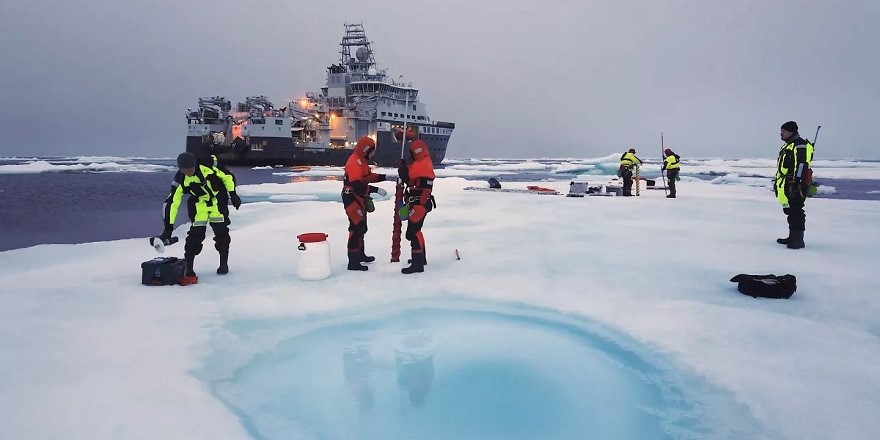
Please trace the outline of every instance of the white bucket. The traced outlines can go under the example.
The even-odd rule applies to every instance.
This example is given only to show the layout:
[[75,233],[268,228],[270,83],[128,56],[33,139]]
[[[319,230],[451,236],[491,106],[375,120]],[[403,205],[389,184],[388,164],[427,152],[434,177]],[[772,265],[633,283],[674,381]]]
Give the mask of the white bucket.
[[331,273],[329,244],[326,240],[328,234],[320,233],[305,233],[297,236],[300,242],[298,248],[299,252],[298,275],[302,280],[319,280],[328,278]]

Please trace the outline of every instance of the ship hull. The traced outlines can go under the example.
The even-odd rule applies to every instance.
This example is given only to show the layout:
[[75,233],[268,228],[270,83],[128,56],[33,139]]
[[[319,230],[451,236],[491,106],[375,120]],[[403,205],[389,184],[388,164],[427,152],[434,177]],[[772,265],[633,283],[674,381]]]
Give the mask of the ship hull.
[[[226,165],[249,166],[344,166],[353,151],[351,148],[310,148],[294,142],[292,138],[266,137],[252,137],[245,141],[240,141],[230,146],[215,146],[214,151],[220,161]],[[384,167],[397,167],[401,157],[401,143],[389,132],[378,132],[377,137],[377,151],[372,161],[377,165]],[[434,165],[440,164],[445,157],[449,136],[422,136],[423,141],[427,144]],[[187,136],[186,151],[198,152],[202,144],[202,136]],[[409,154],[404,154],[405,159],[409,159]]]

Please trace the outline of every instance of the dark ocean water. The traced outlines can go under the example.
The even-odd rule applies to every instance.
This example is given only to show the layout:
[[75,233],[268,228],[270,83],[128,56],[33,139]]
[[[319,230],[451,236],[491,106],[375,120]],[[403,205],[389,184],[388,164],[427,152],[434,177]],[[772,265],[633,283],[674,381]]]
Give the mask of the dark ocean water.
[[[173,176],[173,160],[149,160],[133,163],[133,168],[163,165],[168,167],[166,171],[133,172],[129,171],[97,172],[87,170],[25,174],[0,174],[0,251],[27,247],[42,244],[95,242],[158,235],[162,230],[161,210]],[[822,179],[822,184],[836,188],[837,193],[823,196],[829,198],[880,201],[880,180],[867,180]],[[286,169],[255,169],[232,167],[239,184],[278,183],[318,179],[325,180],[333,177],[295,178],[273,174]],[[500,181],[569,180],[575,175],[527,172],[500,176]],[[26,162],[3,160],[0,165],[14,164]],[[179,215],[178,224],[186,221],[186,215]],[[474,176],[467,179],[483,181],[487,178]],[[716,176],[696,176],[704,179]],[[235,221],[234,210],[231,221]]]
[[[0,174],[0,251],[51,243],[80,243],[152,236],[162,233],[162,205],[170,190],[174,171],[153,172],[52,172],[32,174]],[[252,170],[248,168],[232,168],[240,185],[268,182],[285,182],[290,179],[273,175],[271,170]],[[185,209],[182,215],[178,215],[177,224],[186,222]],[[173,161],[150,161],[154,164],[172,165]]]

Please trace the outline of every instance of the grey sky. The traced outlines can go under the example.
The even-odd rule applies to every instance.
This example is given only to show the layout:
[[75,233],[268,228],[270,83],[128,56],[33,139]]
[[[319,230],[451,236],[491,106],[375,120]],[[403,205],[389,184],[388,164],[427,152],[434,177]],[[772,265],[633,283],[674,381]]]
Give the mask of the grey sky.
[[457,123],[447,157],[596,157],[636,147],[642,157],[660,156],[659,135],[663,130],[668,144],[685,157],[775,157],[780,123],[794,118],[811,139],[817,123],[823,125],[816,156],[828,158],[880,158],[874,123],[880,116],[880,0],[819,1],[735,0],[682,1],[420,0],[355,1],[99,0],[0,0],[0,121],[0,156],[74,155],[172,156],[184,148],[186,107],[194,107],[198,96],[224,95],[235,101],[263,93],[278,105],[324,86],[326,67],[337,61],[344,22],[363,22],[380,65],[417,86],[432,118]]

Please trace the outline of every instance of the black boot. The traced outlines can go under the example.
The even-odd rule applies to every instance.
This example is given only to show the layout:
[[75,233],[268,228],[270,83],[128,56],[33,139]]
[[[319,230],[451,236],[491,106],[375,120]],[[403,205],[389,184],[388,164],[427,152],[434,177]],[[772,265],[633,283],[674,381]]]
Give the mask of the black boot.
[[375,261],[375,257],[373,256],[369,256],[365,254],[365,246],[364,241],[365,240],[361,239],[360,244],[360,260],[361,262],[370,263]]
[[[422,256],[420,257],[421,259],[422,265],[427,265],[426,257],[426,253],[424,251],[420,254],[416,254]],[[411,264],[413,260],[412,259],[408,259],[406,263]]]
[[790,238],[787,244],[787,248],[792,249],[800,249],[805,247],[804,238],[803,240],[804,231],[790,231]]
[[356,271],[367,271],[369,267],[361,265],[361,253],[359,249],[355,251],[348,251],[348,265],[346,269]]
[[196,276],[195,271],[194,273],[193,267],[195,255],[193,254],[185,254],[186,268],[185,276],[192,277]]
[[224,252],[220,252],[220,264],[216,272],[221,275],[227,274],[229,272],[228,265],[228,251]]
[[424,272],[424,265],[423,254],[415,254],[410,260],[410,266],[402,269],[401,272],[404,274],[408,274]]
[[198,278],[193,269],[193,265],[195,254],[185,254],[186,268],[185,272],[183,276],[179,281],[178,284],[185,286],[199,283],[198,282]]
[[792,232],[793,231],[789,230],[789,236],[785,238],[778,238],[776,241],[777,243],[785,245],[789,244],[789,243],[791,239]]

